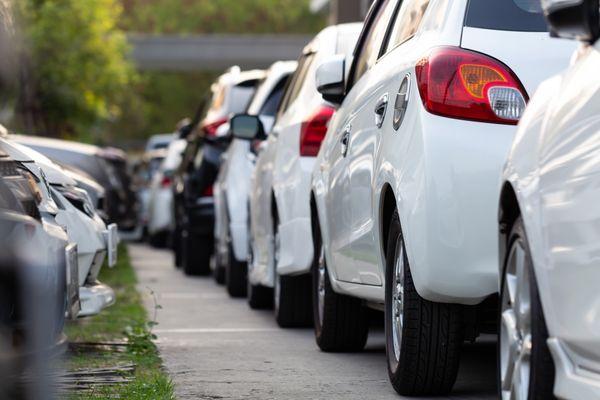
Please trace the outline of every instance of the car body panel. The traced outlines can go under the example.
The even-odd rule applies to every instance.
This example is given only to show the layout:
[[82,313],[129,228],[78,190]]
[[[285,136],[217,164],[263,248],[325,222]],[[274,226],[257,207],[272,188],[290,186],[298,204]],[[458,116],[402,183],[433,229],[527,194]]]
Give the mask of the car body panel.
[[[310,204],[310,178],[314,165],[315,157],[301,156],[299,146],[302,123],[312,116],[314,112],[323,106],[331,106],[323,100],[316,90],[315,71],[319,64],[328,57],[339,53],[350,54],[361,29],[361,24],[343,24],[327,28],[320,32],[306,48],[304,54],[310,56],[312,60],[297,96],[278,117],[272,132],[263,149],[259,153],[252,184],[253,193],[250,197],[251,223],[254,259],[258,269],[267,272],[261,275],[264,281],[259,283],[269,287],[274,285],[274,267],[279,274],[289,275],[307,273],[312,265],[313,249]],[[273,266],[273,218],[274,206],[277,213],[281,238],[281,254],[278,266]]]
[[597,77],[600,66],[600,43],[593,46],[582,47],[575,56],[573,65],[564,73],[545,82],[533,99],[521,122],[504,173],[504,182],[512,187],[516,195],[526,231],[550,339],[549,344],[556,366],[555,394],[561,398],[596,399],[600,394],[600,303],[597,287],[600,277],[597,259],[600,240],[597,227],[600,216],[597,205],[600,192],[600,164],[598,156],[600,149],[600,81]]

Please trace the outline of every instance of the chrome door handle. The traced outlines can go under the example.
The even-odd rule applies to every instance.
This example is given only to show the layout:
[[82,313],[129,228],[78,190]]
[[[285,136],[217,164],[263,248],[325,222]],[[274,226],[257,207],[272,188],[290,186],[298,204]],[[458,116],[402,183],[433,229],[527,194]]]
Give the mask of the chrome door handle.
[[348,125],[344,130],[344,131],[341,138],[341,152],[343,157],[346,157],[348,151],[350,138],[351,129],[352,129],[350,125]]
[[375,116],[375,123],[378,129],[382,127],[385,118],[388,102],[388,95],[386,92],[377,102],[374,110]]

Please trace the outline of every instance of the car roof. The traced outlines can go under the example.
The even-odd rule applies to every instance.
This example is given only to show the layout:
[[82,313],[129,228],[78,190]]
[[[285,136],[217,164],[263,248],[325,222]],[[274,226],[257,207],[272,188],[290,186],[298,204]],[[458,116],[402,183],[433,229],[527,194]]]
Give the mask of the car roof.
[[59,149],[89,155],[95,155],[101,152],[101,148],[94,145],[59,139],[15,134],[16,135],[9,135],[10,138],[19,143],[26,145],[33,145],[43,147]]

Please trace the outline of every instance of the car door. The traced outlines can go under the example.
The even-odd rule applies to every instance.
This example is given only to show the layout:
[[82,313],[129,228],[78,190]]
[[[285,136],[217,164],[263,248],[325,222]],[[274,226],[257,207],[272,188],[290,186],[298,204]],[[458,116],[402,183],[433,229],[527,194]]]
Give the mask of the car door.
[[[338,127],[339,145],[341,156],[331,167],[330,181],[332,182],[331,195],[332,204],[327,204],[331,220],[332,234],[332,250],[335,264],[344,268],[336,268],[337,278],[343,281],[367,284],[381,284],[376,273],[377,263],[367,262],[358,255],[356,249],[361,247],[364,236],[370,228],[371,191],[372,159],[377,141],[376,133],[381,120],[375,121],[374,107],[383,99],[384,88],[377,82],[377,69],[376,62],[386,35],[388,24],[396,9],[397,0],[384,0],[375,4],[358,45],[348,81],[349,92],[336,117],[341,123]],[[369,254],[364,251],[360,254]]]

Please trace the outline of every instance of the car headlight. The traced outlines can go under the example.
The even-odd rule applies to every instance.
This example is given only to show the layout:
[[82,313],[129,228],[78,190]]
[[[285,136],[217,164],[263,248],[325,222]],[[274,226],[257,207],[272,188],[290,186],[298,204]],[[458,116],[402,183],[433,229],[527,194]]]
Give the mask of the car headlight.
[[75,187],[59,186],[55,186],[58,191],[75,207],[79,210],[87,215],[91,218],[94,218],[96,211],[94,206],[88,194],[83,190],[79,188]]
[[38,185],[38,181],[32,173],[27,170],[18,163],[13,161],[4,161],[0,163],[0,175],[7,186],[21,205],[26,214],[36,219],[40,219],[40,215],[38,207],[41,203],[42,199],[42,194]]

